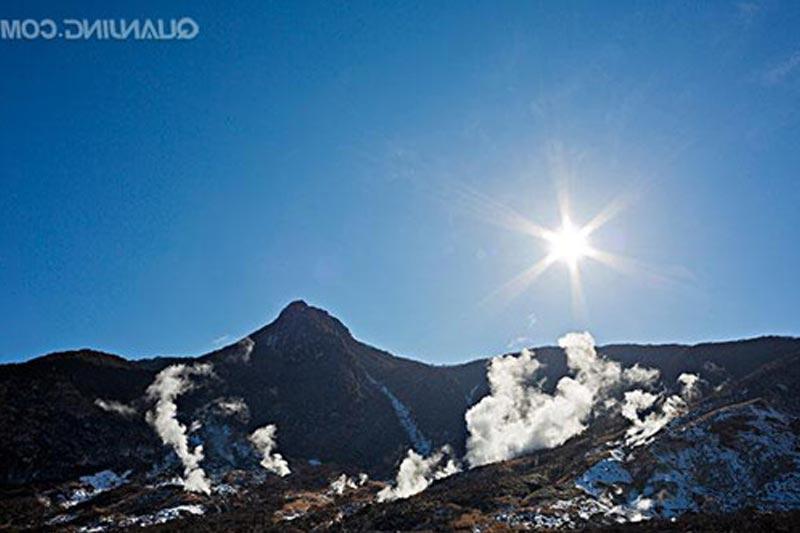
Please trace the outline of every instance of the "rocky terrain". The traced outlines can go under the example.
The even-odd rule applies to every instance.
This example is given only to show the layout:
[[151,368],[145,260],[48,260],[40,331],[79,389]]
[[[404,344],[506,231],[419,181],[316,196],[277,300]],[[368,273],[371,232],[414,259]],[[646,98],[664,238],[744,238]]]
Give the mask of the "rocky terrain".
[[[130,360],[89,350],[59,353],[0,367],[0,529],[52,528],[92,531],[138,528],[212,530],[401,530],[424,529],[487,531],[514,529],[614,528],[729,530],[747,521],[752,529],[793,528],[800,499],[800,339],[772,337],[697,345],[611,345],[598,348],[597,368],[616,375],[614,382],[593,387],[595,367],[577,368],[568,348],[544,347],[511,359],[481,360],[457,366],[433,366],[395,356],[357,341],[339,320],[302,302],[293,302],[272,323],[227,347],[200,357]],[[564,391],[579,384],[594,394],[577,427],[546,445],[525,444],[515,453],[484,463],[475,459],[476,439],[464,417],[491,394],[502,404],[497,378],[501,364],[517,365],[531,359],[514,393],[546,403],[572,398]],[[405,487],[398,471],[414,481]]]

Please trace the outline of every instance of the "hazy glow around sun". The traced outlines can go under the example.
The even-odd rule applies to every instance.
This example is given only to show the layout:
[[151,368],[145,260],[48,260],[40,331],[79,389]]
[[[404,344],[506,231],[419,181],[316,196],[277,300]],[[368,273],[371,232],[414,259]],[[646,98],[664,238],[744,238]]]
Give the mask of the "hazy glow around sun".
[[580,259],[584,257],[590,252],[590,248],[587,234],[580,228],[576,228],[569,220],[565,220],[559,230],[552,232],[547,235],[547,239],[550,245],[550,253],[553,259],[562,261],[566,263],[570,266],[575,266]]
[[573,223],[569,208],[569,199],[565,193],[559,196],[560,227],[548,228],[540,225],[504,205],[482,197],[476,199],[487,212],[487,217],[494,223],[519,231],[542,241],[546,248],[546,254],[491,293],[485,301],[498,298],[502,301],[508,301],[515,297],[558,262],[566,266],[568,271],[574,312],[582,316],[585,305],[583,294],[581,275],[584,260],[592,260],[626,273],[637,271],[637,265],[625,257],[597,248],[595,244],[590,242],[590,238],[599,229],[616,216],[629,200],[627,196],[619,197],[607,205],[585,224],[577,225]]

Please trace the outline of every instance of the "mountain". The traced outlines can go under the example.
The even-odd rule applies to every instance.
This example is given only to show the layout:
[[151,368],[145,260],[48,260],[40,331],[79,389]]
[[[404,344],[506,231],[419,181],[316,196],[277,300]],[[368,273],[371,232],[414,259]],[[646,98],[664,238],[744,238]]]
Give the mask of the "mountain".
[[4,437],[0,441],[0,482],[7,484],[20,484],[38,480],[63,480],[108,465],[118,468],[143,467],[154,462],[159,447],[143,417],[128,417],[101,409],[95,402],[99,398],[110,398],[125,403],[138,401],[153,378],[154,372],[117,356],[88,350],[48,355],[25,363],[0,366],[0,431]]
[[625,441],[629,426],[618,420],[598,424],[559,447],[537,451],[520,458],[476,468],[433,484],[424,492],[405,500],[371,507],[344,520],[341,529],[358,531],[420,529],[437,530],[459,529],[486,530],[500,525],[514,529],[547,529],[620,528],[619,523],[629,523],[628,529],[659,531],[796,531],[800,526],[800,400],[796,392],[800,387],[800,352],[773,360],[738,381],[719,387],[647,441],[632,444]]
[[[243,401],[248,410],[244,420],[227,420],[228,429],[207,424],[204,430],[218,432],[206,441],[206,455],[213,461],[236,463],[219,440],[230,429],[240,436],[266,424],[278,424],[281,448],[292,458],[354,465],[373,473],[390,474],[397,459],[412,445],[424,453],[441,444],[465,441],[463,414],[485,382],[484,360],[457,366],[439,367],[397,357],[357,341],[340,321],[323,311],[300,301],[289,304],[275,321],[234,344],[198,358],[162,358],[136,361],[89,350],[53,354],[24,363],[0,366],[0,431],[11,437],[0,443],[0,482],[7,484],[61,480],[107,468],[123,469],[151,465],[163,446],[144,420],[146,389],[168,364],[211,363],[215,379],[179,399],[179,412],[189,424],[196,414],[214,415],[214,403],[225,399]],[[100,407],[99,402],[128,408],[124,413]]]
[[[779,494],[773,464],[793,473],[800,413],[800,339],[773,337],[694,345],[608,345],[597,350],[628,369],[636,365],[659,369],[663,396],[678,393],[677,376],[692,372],[703,385],[704,397],[692,401],[690,409],[640,446],[626,444],[630,423],[613,410],[592,420],[588,429],[560,446],[475,469],[435,482],[422,494],[377,506],[374,493],[386,485],[380,481],[356,482],[359,472],[374,480],[389,480],[410,448],[425,456],[448,444],[456,457],[464,456],[467,433],[465,412],[489,392],[486,358],[459,365],[435,366],[399,357],[356,340],[343,323],[323,310],[296,300],[271,323],[235,343],[202,356],[131,360],[91,350],[56,353],[0,369],[0,526],[152,525],[183,517],[181,524],[208,529],[246,528],[253,523],[284,529],[289,519],[301,530],[333,526],[356,530],[432,528],[449,529],[461,525],[503,524],[512,527],[609,525],[621,517],[630,522],[642,497],[676,508],[674,513],[647,511],[655,521],[702,512],[731,514],[748,505],[776,511],[800,508]],[[168,416],[174,406],[175,423],[164,430],[185,434],[187,455],[199,452],[199,464],[214,483],[210,495],[187,493],[169,480],[186,472],[179,458],[154,429],[160,407]],[[274,426],[277,450],[287,460],[293,474],[283,478],[266,473],[252,437],[256,429]],[[536,348],[542,390],[551,393],[568,370],[564,350],[553,347]],[[687,471],[712,471],[716,468],[730,473],[724,480],[688,477]],[[329,483],[343,473],[347,476],[341,493]],[[669,455],[677,450],[696,450],[679,462]],[[661,474],[684,480],[683,485],[662,483]],[[800,491],[791,479],[783,481],[784,492]],[[785,450],[759,460],[756,456],[765,449]],[[741,486],[763,499],[742,497]],[[683,500],[670,504],[675,491],[683,491]],[[727,498],[736,505],[712,503]],[[568,523],[551,517],[570,516]]]
[[276,321],[250,335],[252,350],[245,360],[237,356],[238,344],[200,358],[213,364],[222,388],[203,397],[201,401],[209,401],[214,394],[242,398],[251,412],[250,429],[274,422],[279,427],[281,447],[295,457],[355,465],[374,473],[391,473],[396,460],[410,445],[427,452],[434,446],[464,439],[463,414],[470,402],[470,390],[484,379],[483,362],[447,367],[438,367],[396,357],[355,340],[345,326],[322,310],[311,307],[303,302],[294,302],[281,312]]

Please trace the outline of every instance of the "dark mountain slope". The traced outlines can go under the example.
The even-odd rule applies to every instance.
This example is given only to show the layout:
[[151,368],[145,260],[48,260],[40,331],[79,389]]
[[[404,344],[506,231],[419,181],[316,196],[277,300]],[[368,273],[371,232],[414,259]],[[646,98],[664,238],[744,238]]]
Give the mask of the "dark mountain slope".
[[[294,301],[273,322],[238,343],[197,358],[159,358],[136,361],[88,350],[48,355],[25,363],[0,366],[0,431],[11,436],[0,445],[0,482],[7,483],[65,479],[104,468],[152,465],[156,456],[165,452],[154,432],[145,423],[144,414],[151,406],[144,393],[159,371],[172,364],[212,363],[215,375],[178,399],[179,419],[188,426],[194,419],[209,422],[203,430],[241,440],[256,427],[277,423],[280,449],[294,460],[316,459],[346,464],[388,476],[397,460],[411,446],[426,448],[464,439],[463,414],[472,399],[478,398],[476,385],[484,381],[483,361],[450,367],[438,367],[396,357],[356,341],[344,325],[324,311]],[[210,406],[220,399],[243,399],[249,413],[245,420],[204,420]],[[98,406],[100,400],[124,405],[125,414]],[[206,442],[206,459],[215,461],[215,442]],[[229,446],[230,438],[218,446]]]
[[243,398],[251,413],[250,430],[268,423],[277,423],[281,447],[294,457],[311,458],[356,465],[369,470],[386,473],[394,469],[394,461],[413,445],[424,448],[455,441],[463,441],[463,414],[469,403],[469,393],[483,377],[483,363],[450,367],[437,367],[396,357],[356,341],[340,322],[323,311],[298,301],[289,305],[274,322],[251,335],[252,351],[246,358],[240,343],[202,358],[212,363],[225,387],[220,393]]
[[122,468],[145,465],[153,461],[157,442],[141,416],[125,416],[104,410],[94,403],[98,399],[112,399],[122,402],[134,401],[142,396],[154,375],[119,357],[89,350],[54,354],[22,364],[8,365],[0,368],[0,440],[0,483],[24,483],[32,480],[65,479],[101,465],[118,465]]
[[[675,419],[650,442],[636,448],[623,444],[628,423],[620,419],[597,420],[588,430],[553,449],[540,450],[519,458],[479,467],[433,483],[427,490],[408,499],[370,507],[344,520],[337,528],[344,531],[433,530],[584,529],[610,530],[735,531],[735,517],[746,518],[755,525],[771,523],[772,513],[786,512],[785,531],[795,530],[800,514],[800,409],[800,354],[771,361],[693,404],[685,414]],[[616,522],[631,522],[624,527]]]
[[[61,480],[104,469],[147,468],[171,454],[144,421],[144,413],[153,406],[144,393],[159,371],[172,364],[211,363],[215,374],[197,380],[195,389],[178,398],[178,419],[187,426],[200,421],[201,427],[193,438],[205,445],[207,469],[241,467],[242,454],[230,454],[231,445],[245,443],[247,434],[266,424],[276,424],[279,450],[293,463],[313,459],[344,465],[387,477],[409,446],[424,451],[448,443],[461,453],[465,442],[464,411],[487,393],[484,359],[456,366],[434,366],[398,357],[355,340],[344,324],[324,311],[296,301],[283,310],[276,320],[235,344],[196,358],[161,358],[133,361],[89,350],[53,354],[24,363],[0,366],[0,433],[7,436],[0,444],[0,483],[11,484],[42,480]],[[662,369],[669,384],[680,371],[697,371],[713,385],[736,379],[764,365],[800,351],[800,340],[768,337],[746,341],[692,346],[656,346],[614,345],[600,351],[629,365],[637,362]],[[565,356],[560,349],[548,347],[537,350],[549,388],[566,372]],[[243,400],[247,415],[224,418],[216,408],[221,400]]]
[[737,341],[703,343],[689,346],[683,345],[646,345],[624,344],[603,346],[603,354],[627,364],[638,363],[645,366],[652,366],[660,369],[666,382],[673,382],[681,372],[697,373],[702,377],[716,384],[728,379],[741,379],[767,363],[800,353],[800,339],[786,337],[764,336]]

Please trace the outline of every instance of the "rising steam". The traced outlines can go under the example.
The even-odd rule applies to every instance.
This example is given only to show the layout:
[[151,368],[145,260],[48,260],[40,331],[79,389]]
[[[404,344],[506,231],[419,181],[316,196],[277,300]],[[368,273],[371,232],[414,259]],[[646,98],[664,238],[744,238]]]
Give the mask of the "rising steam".
[[177,364],[168,367],[161,371],[147,390],[147,398],[157,401],[152,410],[146,413],[146,420],[156,431],[164,444],[171,446],[181,461],[184,468],[183,483],[186,491],[210,493],[211,485],[204,471],[199,465],[204,458],[202,445],[198,445],[190,451],[188,442],[186,426],[177,420],[176,398],[192,388],[191,376],[211,375],[212,367],[208,364],[197,364],[193,365]]
[[278,453],[272,453],[277,446],[275,438],[277,430],[275,424],[270,424],[255,430],[249,437],[249,440],[262,456],[260,463],[265,469],[282,477],[289,475],[291,473],[287,461]]
[[346,490],[349,489],[355,490],[364,485],[369,479],[368,475],[364,473],[360,473],[357,477],[349,477],[346,473],[342,473],[339,477],[332,481],[329,485],[330,492],[337,495],[343,495]]
[[609,392],[625,383],[649,383],[658,377],[658,371],[636,367],[623,371],[619,363],[605,359],[596,353],[594,340],[589,333],[570,333],[559,339],[559,346],[566,351],[568,369],[572,375],[563,377],[559,380],[552,395],[543,391],[540,383],[532,380],[541,365],[532,352],[524,349],[518,358],[512,355],[492,359],[487,373],[491,393],[465,413],[468,432],[466,459],[472,467],[513,458],[535,450],[557,446],[583,431],[595,405],[609,398]]
[[677,380],[681,385],[681,393],[665,397],[659,408],[654,409],[645,416],[641,416],[641,413],[650,410],[663,396],[639,390],[630,391],[625,393],[625,401],[622,407],[622,415],[633,423],[626,433],[626,444],[633,447],[640,446],[649,442],[653,436],[664,428],[670,421],[687,411],[687,402],[699,398],[699,376],[692,374],[684,373],[679,376]]
[[94,402],[95,405],[104,411],[117,414],[126,417],[133,417],[136,413],[136,409],[124,403],[113,400],[105,400],[97,397]]
[[698,375],[687,373],[681,373],[677,379],[677,380],[681,385],[681,395],[685,400],[690,401],[696,399],[700,396],[700,379]]
[[409,449],[399,468],[396,478],[395,486],[387,486],[378,493],[377,498],[379,502],[407,498],[425,490],[432,481],[447,477],[461,471],[461,467],[453,457],[452,449],[446,444],[426,458],[418,454],[413,449]]

